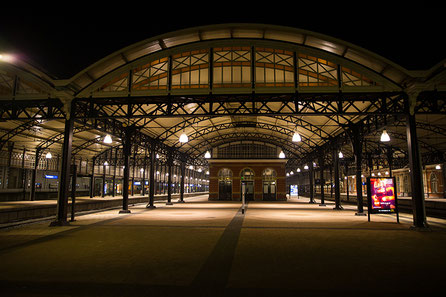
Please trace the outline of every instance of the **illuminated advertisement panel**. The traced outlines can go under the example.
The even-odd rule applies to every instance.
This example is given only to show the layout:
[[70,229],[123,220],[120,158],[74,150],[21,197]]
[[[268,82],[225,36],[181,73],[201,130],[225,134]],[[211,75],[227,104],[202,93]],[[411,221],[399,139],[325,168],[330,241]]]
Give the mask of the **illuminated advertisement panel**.
[[397,212],[397,200],[395,190],[395,179],[391,177],[380,177],[378,178],[368,178],[368,186],[369,190],[368,193],[369,213],[393,213]]

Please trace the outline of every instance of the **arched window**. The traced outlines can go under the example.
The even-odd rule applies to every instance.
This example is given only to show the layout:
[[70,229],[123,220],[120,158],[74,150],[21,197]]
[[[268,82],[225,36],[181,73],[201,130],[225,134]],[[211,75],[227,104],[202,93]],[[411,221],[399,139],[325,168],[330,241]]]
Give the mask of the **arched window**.
[[224,169],[220,169],[218,173],[218,177],[219,181],[221,181],[232,180],[233,174],[231,170],[227,168],[222,168]]
[[268,168],[263,171],[263,180],[266,181],[276,181],[277,175],[276,171],[273,169]]
[[241,180],[244,181],[254,181],[254,173],[251,169],[247,168],[246,168],[241,171]]

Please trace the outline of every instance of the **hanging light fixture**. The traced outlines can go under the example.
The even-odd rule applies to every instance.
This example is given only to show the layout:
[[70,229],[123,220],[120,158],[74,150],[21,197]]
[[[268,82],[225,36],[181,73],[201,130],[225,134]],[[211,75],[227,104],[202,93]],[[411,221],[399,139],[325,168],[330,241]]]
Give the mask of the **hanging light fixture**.
[[110,135],[107,134],[104,139],[103,142],[109,144],[113,143],[112,142],[112,139]]
[[183,133],[182,133],[179,138],[179,142],[184,143],[188,142],[188,137],[184,131],[183,129]]
[[209,151],[206,151],[205,156],[206,160],[207,159],[211,158],[211,155]]
[[51,159],[52,157],[52,156],[51,152],[48,152],[45,157],[47,158],[45,159]]
[[279,158],[283,158],[281,159],[285,158],[285,155],[282,150],[279,154]]
[[310,169],[309,168],[308,165],[305,165],[304,168],[306,170]]
[[296,168],[298,169],[295,171],[300,172],[301,172],[301,169],[300,168]]
[[384,129],[381,136],[380,141],[382,142],[386,142],[390,141],[390,138],[386,131],[386,129]]
[[435,168],[438,170],[442,169],[441,168],[441,167],[438,163]]
[[294,172],[292,171],[291,170],[290,175],[294,175]]
[[293,142],[299,142],[301,141],[301,137],[297,131],[295,131],[293,136],[292,139]]
[[106,166],[110,165],[109,164],[106,160],[103,165]]
[[340,157],[338,158],[343,158],[343,153],[340,151],[338,155]]

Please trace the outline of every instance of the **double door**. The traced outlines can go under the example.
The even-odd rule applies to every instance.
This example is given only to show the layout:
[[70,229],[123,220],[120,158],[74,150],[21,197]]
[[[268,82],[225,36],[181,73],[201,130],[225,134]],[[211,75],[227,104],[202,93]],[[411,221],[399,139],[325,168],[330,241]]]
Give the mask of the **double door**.
[[[254,182],[252,181],[242,181],[241,184],[241,189],[245,191],[245,201],[253,201],[254,199]],[[242,193],[241,193],[242,195],[244,194]],[[243,197],[239,198],[242,199],[242,198]]]
[[264,181],[263,184],[263,200],[269,201],[276,200],[276,185],[274,181]]

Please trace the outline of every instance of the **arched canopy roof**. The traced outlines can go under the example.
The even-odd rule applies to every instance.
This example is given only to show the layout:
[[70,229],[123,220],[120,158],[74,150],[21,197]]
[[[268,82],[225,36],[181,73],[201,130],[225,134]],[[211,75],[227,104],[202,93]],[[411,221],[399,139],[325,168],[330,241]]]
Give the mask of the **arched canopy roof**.
[[290,49],[310,53],[321,54],[326,57],[331,57],[334,62],[341,60],[352,63],[374,73],[386,80],[388,84],[394,83],[396,88],[412,78],[413,74],[400,66],[376,54],[347,42],[326,35],[304,30],[280,26],[256,24],[222,24],[217,25],[197,27],[173,32],[150,38],[129,46],[108,56],[75,75],[71,80],[71,87],[80,93],[100,79],[110,74],[126,67],[134,67],[144,61],[150,60],[149,56],[167,56],[159,53],[164,52],[168,54],[184,51],[199,47],[200,44],[208,44],[209,48],[217,43],[221,45],[225,40],[232,45],[243,44],[243,41],[250,40],[252,45],[255,40],[258,45],[270,45],[275,44]]
[[[175,114],[163,114],[162,104],[141,104],[132,111],[133,118],[126,117],[122,104],[110,104],[100,111],[119,123],[134,124],[145,134],[196,157],[213,147],[240,139],[260,140],[283,148],[289,156],[300,158],[329,142],[344,131],[344,125],[365,120],[360,111],[376,108],[369,102],[346,103],[342,108],[353,113],[349,115],[338,115],[334,105],[317,103],[281,101],[280,94],[292,95],[298,93],[344,94],[351,92],[352,96],[388,92],[400,92],[415,81],[424,83],[431,88],[446,89],[446,73],[442,62],[429,71],[408,71],[386,59],[350,43],[317,33],[286,27],[252,24],[226,24],[191,28],[154,37],[129,46],[104,58],[68,80],[57,81],[26,64],[1,64],[0,83],[3,98],[74,98],[89,99],[114,98],[118,99],[150,97],[165,101],[170,95],[187,101],[178,107]],[[10,121],[1,124],[4,140],[27,143],[31,151],[36,147],[60,149],[63,138],[63,119],[40,120]],[[76,122],[73,146],[76,153],[84,158],[90,158],[114,146],[101,143],[106,130],[99,130],[90,122]],[[419,118],[420,138],[426,137],[424,150],[446,150],[442,141],[432,138],[432,131],[443,131],[444,116],[439,115],[428,118]],[[212,110],[209,103],[187,102],[189,96],[221,96],[214,106],[214,114],[200,112]],[[398,147],[404,148],[404,127],[395,119],[393,134]],[[242,104],[232,98],[230,94],[245,94],[247,98],[253,94],[265,97],[264,101],[251,103],[245,98]],[[184,130],[190,137],[188,144],[179,144],[178,137]],[[302,135],[303,143],[295,144],[290,141],[295,131]],[[264,110],[266,114],[248,114],[250,109]],[[376,143],[378,130],[368,136],[370,141]],[[309,116],[295,113],[297,109],[305,114],[319,110]],[[27,92],[17,90],[25,90],[25,85],[32,85]],[[279,94],[275,98],[267,94]],[[114,136],[116,143],[122,141]]]

